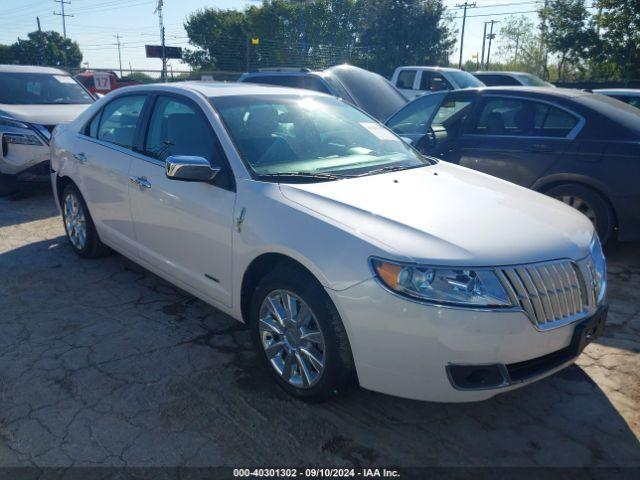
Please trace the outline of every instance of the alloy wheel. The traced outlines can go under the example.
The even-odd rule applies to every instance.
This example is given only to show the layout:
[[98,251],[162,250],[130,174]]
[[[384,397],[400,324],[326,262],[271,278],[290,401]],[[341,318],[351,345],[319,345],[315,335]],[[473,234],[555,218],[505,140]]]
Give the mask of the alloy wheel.
[[556,197],[557,199],[579,211],[585,215],[595,226],[597,219],[595,211],[589,203],[585,200],[580,197],[571,195],[562,195],[564,196]]
[[87,239],[87,232],[86,217],[83,206],[75,194],[69,192],[64,199],[63,208],[65,225],[68,237],[73,246],[78,250],[81,250],[85,247]]
[[321,378],[325,368],[326,354],[325,341],[317,319],[309,307],[298,295],[286,290],[274,290],[267,295],[263,301],[260,309],[259,324],[259,333],[262,346],[271,365],[280,377],[289,384],[298,388],[309,388],[315,385]]

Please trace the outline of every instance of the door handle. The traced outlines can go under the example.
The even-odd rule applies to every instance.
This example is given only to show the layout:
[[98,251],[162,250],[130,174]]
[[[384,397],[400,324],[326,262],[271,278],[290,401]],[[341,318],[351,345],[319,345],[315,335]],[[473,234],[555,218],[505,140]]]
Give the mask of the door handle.
[[133,176],[131,177],[130,178],[130,182],[136,185],[141,189],[145,189],[151,188],[151,184],[147,179],[146,177],[141,177]]
[[80,164],[84,164],[87,162],[87,158],[85,154],[86,153],[81,152],[77,154],[74,154],[73,156]]

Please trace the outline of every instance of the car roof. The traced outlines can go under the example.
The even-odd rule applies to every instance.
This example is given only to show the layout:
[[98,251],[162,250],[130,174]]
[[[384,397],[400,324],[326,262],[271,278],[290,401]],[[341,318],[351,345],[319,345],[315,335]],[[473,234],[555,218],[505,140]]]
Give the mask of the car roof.
[[68,75],[68,72],[56,68],[36,66],[20,65],[0,65],[0,73],[32,73],[47,74]]
[[188,81],[181,82],[146,84],[124,87],[117,90],[118,93],[142,90],[173,91],[173,92],[186,91],[195,91],[200,93],[207,97],[218,97],[240,95],[282,95],[301,94],[304,92],[304,96],[327,96],[326,94],[319,92],[308,90],[271,85],[237,82],[208,82]]
[[469,88],[461,90],[457,90],[454,92],[474,92],[472,91],[491,93],[496,93],[515,94],[519,93],[530,94],[539,96],[544,95],[569,98],[574,98],[587,95],[591,95],[591,93],[583,90],[563,88],[551,87],[516,86],[486,86],[484,87]]
[[606,88],[604,89],[594,89],[593,91],[594,93],[607,94],[631,95],[640,95],[640,89],[624,88]]
[[449,71],[454,71],[458,72],[463,70],[456,68],[450,67],[430,66],[426,66],[422,65],[424,66],[401,66],[396,68],[399,69],[419,69],[428,70]]
[[508,75],[531,75],[527,72],[507,71],[477,71],[472,73],[474,74],[472,75],[489,75],[493,74]]

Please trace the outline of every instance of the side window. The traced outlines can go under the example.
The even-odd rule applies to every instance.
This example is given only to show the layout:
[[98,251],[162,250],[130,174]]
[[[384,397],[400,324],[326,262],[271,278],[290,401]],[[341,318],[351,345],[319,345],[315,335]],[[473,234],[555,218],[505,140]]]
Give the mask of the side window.
[[422,90],[428,90],[430,89],[431,77],[431,72],[426,71],[422,71],[421,74],[419,89]]
[[217,139],[211,130],[207,120],[195,105],[173,97],[159,96],[156,102],[150,121],[145,144],[145,154],[151,157],[163,160],[172,155],[201,156],[211,162],[220,159],[221,152]]
[[387,126],[399,135],[406,134],[426,134],[428,127],[428,122],[432,114],[446,95],[445,93],[436,93],[438,94],[425,95],[410,103],[387,121]]
[[496,98],[490,98],[485,100],[477,123],[471,133],[489,135],[503,135],[526,136],[532,135],[534,123],[535,109],[535,103],[526,100],[518,99]]
[[413,86],[416,75],[416,70],[402,70],[399,74],[397,79],[396,86],[402,89],[413,89]]
[[96,113],[89,123],[86,125],[84,134],[93,138],[97,138],[99,124],[101,117],[102,111],[98,111],[100,112]]
[[459,99],[446,100],[441,104],[432,121],[432,125],[439,125],[443,126],[448,130],[452,128],[457,129],[464,123],[470,113],[473,101],[467,98],[457,98]]
[[315,91],[323,93],[330,93],[328,89],[324,83],[318,78],[314,76],[304,76],[304,88]]
[[448,81],[439,73],[433,71],[431,78],[428,90],[433,91],[438,91],[449,90],[453,88]]
[[504,86],[521,85],[517,81],[511,77],[503,75],[487,74],[489,75],[480,75],[476,78],[478,78],[487,86]]
[[573,115],[561,109],[548,104],[536,103],[535,108],[534,134],[537,136],[556,137],[560,138],[565,137],[570,133],[577,124],[579,120]]
[[97,131],[96,138],[111,143],[130,149],[134,148],[137,130],[137,126],[140,115],[146,99],[146,95],[133,95],[122,97],[114,100],[105,106],[103,110]]

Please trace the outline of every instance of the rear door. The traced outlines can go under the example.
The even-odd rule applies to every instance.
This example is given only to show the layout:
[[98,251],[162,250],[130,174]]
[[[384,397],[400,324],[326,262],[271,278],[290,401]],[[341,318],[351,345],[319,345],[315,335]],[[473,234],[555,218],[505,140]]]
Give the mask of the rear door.
[[[134,183],[130,187],[131,208],[140,257],[151,268],[163,276],[182,282],[212,300],[227,306],[231,305],[232,231],[236,195],[233,177],[218,138],[201,109],[194,101],[184,96],[163,93],[155,98],[145,138],[143,154],[131,163],[130,176]],[[223,168],[212,182],[189,182],[166,178],[165,159],[172,155],[200,156]]]
[[529,188],[540,177],[572,146],[575,137],[584,122],[582,117],[557,104],[541,100],[504,95],[484,95],[472,119],[463,131],[460,141],[460,164]]
[[141,128],[142,114],[149,96],[143,94],[132,94],[117,97],[100,110],[85,127],[78,137],[74,156],[80,178],[82,194],[87,201],[90,212],[102,239],[108,244],[135,254],[135,239],[129,206],[129,170],[132,159],[135,158],[135,147]]

